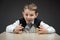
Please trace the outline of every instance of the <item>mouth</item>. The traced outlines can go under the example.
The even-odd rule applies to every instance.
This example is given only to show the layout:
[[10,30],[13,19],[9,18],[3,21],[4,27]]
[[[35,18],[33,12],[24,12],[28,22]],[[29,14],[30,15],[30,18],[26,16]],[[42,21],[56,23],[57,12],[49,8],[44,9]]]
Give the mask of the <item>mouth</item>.
[[28,23],[31,23],[33,21],[31,20],[27,20]]
[[31,22],[33,20],[28,20],[28,22]]

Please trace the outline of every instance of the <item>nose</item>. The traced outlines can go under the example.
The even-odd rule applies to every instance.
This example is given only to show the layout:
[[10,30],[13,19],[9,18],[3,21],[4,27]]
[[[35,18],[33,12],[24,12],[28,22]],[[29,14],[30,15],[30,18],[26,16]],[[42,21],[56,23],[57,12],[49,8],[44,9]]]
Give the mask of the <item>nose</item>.
[[28,18],[30,18],[29,14],[27,17]]

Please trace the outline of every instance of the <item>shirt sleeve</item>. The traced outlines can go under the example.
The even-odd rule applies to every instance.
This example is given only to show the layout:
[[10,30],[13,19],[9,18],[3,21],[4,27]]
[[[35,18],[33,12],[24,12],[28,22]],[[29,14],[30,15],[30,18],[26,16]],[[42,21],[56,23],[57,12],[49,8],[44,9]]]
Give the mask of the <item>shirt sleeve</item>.
[[42,21],[41,21],[40,25],[44,26],[48,31],[48,33],[54,33],[55,31],[55,29],[51,26],[47,24]]
[[12,24],[11,24],[6,27],[6,32],[13,32],[13,31],[17,25],[18,26],[20,23],[18,19],[17,21],[16,21]]

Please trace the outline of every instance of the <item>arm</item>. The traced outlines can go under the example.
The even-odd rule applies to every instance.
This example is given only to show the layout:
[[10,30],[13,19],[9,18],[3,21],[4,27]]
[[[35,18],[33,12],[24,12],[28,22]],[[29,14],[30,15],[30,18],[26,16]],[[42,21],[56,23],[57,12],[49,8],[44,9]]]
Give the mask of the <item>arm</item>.
[[6,28],[6,32],[13,32],[14,29],[20,24],[18,19],[17,21],[16,21],[12,24],[8,25]]
[[54,33],[55,31],[55,29],[51,26],[50,26],[42,21],[41,22],[39,27],[40,27],[39,31],[40,29],[39,33]]

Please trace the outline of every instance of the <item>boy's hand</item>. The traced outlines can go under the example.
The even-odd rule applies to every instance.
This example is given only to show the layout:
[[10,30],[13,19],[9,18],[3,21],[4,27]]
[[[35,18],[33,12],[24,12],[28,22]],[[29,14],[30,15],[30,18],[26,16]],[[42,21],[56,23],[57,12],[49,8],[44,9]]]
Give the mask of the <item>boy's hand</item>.
[[18,26],[14,29],[14,33],[16,33],[21,34],[22,32],[23,27],[21,23],[19,26]]
[[40,25],[38,31],[39,34],[43,34],[48,33],[48,30],[42,25]]

